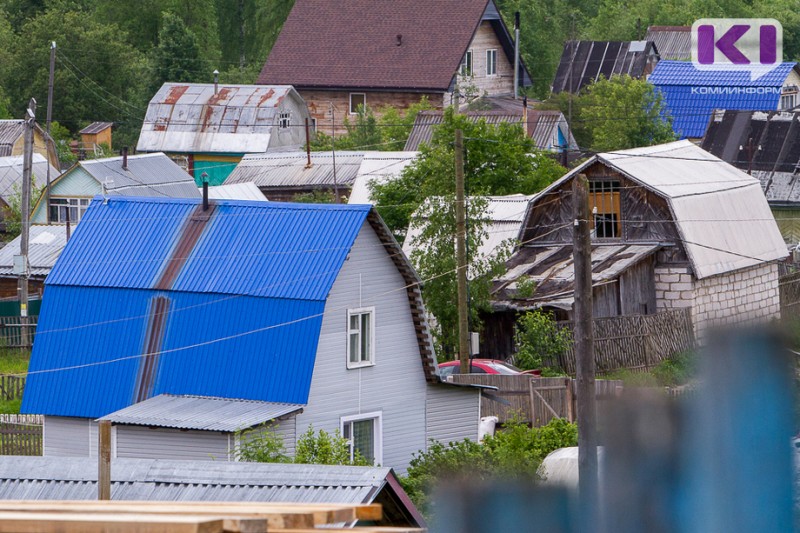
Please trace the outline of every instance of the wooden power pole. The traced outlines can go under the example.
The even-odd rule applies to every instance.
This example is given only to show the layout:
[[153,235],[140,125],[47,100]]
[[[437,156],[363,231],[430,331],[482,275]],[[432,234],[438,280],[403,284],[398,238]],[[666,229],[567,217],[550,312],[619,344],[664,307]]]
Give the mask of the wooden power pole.
[[98,500],[111,500],[111,495],[111,422],[107,420],[98,421]]
[[29,344],[29,332],[27,326],[29,296],[28,291],[28,284],[29,264],[28,259],[30,223],[30,205],[32,174],[32,162],[33,156],[36,100],[31,97],[24,122],[24,139],[23,172],[20,213],[21,221],[20,256],[17,268],[19,276],[18,287],[20,302],[20,314],[22,326],[22,341],[23,345]]
[[575,283],[574,318],[574,350],[577,366],[577,405],[579,464],[579,493],[580,503],[591,523],[597,509],[598,489],[597,430],[593,334],[591,248],[589,218],[588,182],[584,174],[580,174],[574,179],[573,186],[574,233],[573,244]]
[[458,329],[460,370],[461,374],[468,374],[470,369],[470,360],[468,314],[467,275],[466,230],[466,216],[463,133],[461,129],[455,129],[455,165],[456,187],[456,244]]
[[54,76],[56,53],[56,42],[52,41],[51,45],[50,56],[48,90],[48,97],[46,113],[46,123],[45,152],[47,161],[46,168],[46,181],[45,204],[46,222],[49,226],[51,222],[50,207],[51,181],[49,155],[49,144],[51,141],[51,125],[53,98]]

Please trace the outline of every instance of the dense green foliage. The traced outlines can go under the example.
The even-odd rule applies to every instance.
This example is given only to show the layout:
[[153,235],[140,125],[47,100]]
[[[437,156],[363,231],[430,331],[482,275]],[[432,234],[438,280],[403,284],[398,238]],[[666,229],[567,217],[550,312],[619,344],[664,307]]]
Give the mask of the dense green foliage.
[[642,387],[674,387],[687,384],[696,375],[697,367],[697,355],[692,350],[678,353],[663,361],[650,371],[644,372],[636,372],[626,369],[622,369],[606,374],[603,378],[610,379],[619,379],[625,382],[625,386]]
[[350,465],[369,465],[368,461],[356,451],[353,460],[350,459],[350,448],[348,440],[341,436],[337,429],[333,434],[322,430],[315,432],[312,426],[298,439],[294,458],[290,458],[287,454],[281,438],[276,432],[274,425],[253,431],[241,431],[237,433],[240,443],[236,451],[236,457],[238,461],[261,462],[278,462],[282,463],[291,462],[299,464]]
[[412,460],[406,476],[400,480],[404,488],[419,509],[428,516],[436,510],[432,508],[430,497],[437,484],[446,481],[474,482],[498,477],[528,481],[538,481],[537,471],[543,459],[551,452],[559,448],[577,445],[577,426],[562,419],[555,419],[542,428],[532,428],[520,423],[509,423],[493,436],[485,437],[483,444],[465,440],[447,444],[432,442],[427,451],[416,454]]
[[559,328],[556,323],[552,312],[547,312],[536,310],[521,315],[517,320],[517,331],[515,340],[518,347],[518,351],[514,358],[514,364],[525,370],[542,368],[544,361],[550,361],[554,360],[571,346],[572,337],[569,329]]

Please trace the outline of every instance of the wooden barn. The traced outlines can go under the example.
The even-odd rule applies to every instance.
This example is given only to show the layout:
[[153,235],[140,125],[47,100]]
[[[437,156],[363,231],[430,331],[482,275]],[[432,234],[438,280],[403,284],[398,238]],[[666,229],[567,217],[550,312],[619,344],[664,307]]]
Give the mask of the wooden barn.
[[79,131],[81,138],[81,147],[85,150],[94,150],[98,147],[105,144],[110,150],[112,147],[112,129],[113,123],[109,122],[94,122]]

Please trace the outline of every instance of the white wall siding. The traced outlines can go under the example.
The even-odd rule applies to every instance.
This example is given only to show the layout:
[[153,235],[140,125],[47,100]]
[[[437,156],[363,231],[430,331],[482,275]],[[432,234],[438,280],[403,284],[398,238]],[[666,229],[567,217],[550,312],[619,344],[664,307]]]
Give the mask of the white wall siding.
[[480,417],[480,393],[479,389],[465,388],[443,385],[429,385],[428,390],[426,410],[426,427],[428,443],[432,440],[444,443],[456,442],[466,438],[477,442]]
[[[307,408],[297,418],[297,435],[304,433],[311,423],[315,429],[339,430],[340,417],[380,411],[382,418],[383,442],[382,466],[391,467],[401,473],[405,472],[413,453],[425,448],[425,406],[426,384],[404,281],[371,227],[366,221],[333,286],[326,305]],[[347,308],[375,307],[375,366],[348,370],[346,366],[346,326]]]
[[228,434],[220,432],[189,430],[185,431],[171,428],[151,428],[139,426],[121,426],[116,426],[116,457],[125,458],[208,460],[225,461],[229,460],[228,451]]
[[72,418],[44,416],[44,432],[43,455],[48,456],[79,457],[90,457],[91,436],[90,425],[92,420],[81,418]]

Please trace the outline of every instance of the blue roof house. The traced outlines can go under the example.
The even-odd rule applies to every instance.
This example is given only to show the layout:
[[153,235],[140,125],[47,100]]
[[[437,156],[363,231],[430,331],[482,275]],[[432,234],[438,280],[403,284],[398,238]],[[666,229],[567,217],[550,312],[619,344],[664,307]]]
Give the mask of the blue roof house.
[[648,79],[662,94],[676,134],[681,138],[699,139],[703,137],[714,109],[772,111],[792,108],[800,103],[800,70],[795,62],[785,62],[760,78],[752,80],[749,72],[724,70],[697,70],[691,62],[662,60],[657,65]]
[[96,456],[96,419],[112,420],[112,451],[117,457],[235,460],[240,431],[272,424],[291,454],[298,436],[309,428],[341,431],[354,448],[378,464],[404,471],[414,452],[425,448],[430,440],[476,439],[479,419],[479,391],[442,384],[438,378],[416,274],[376,212],[367,205],[321,205],[212,199],[205,210],[203,200],[112,196],[94,198],[48,278],[21,411],[45,415],[44,456]]

